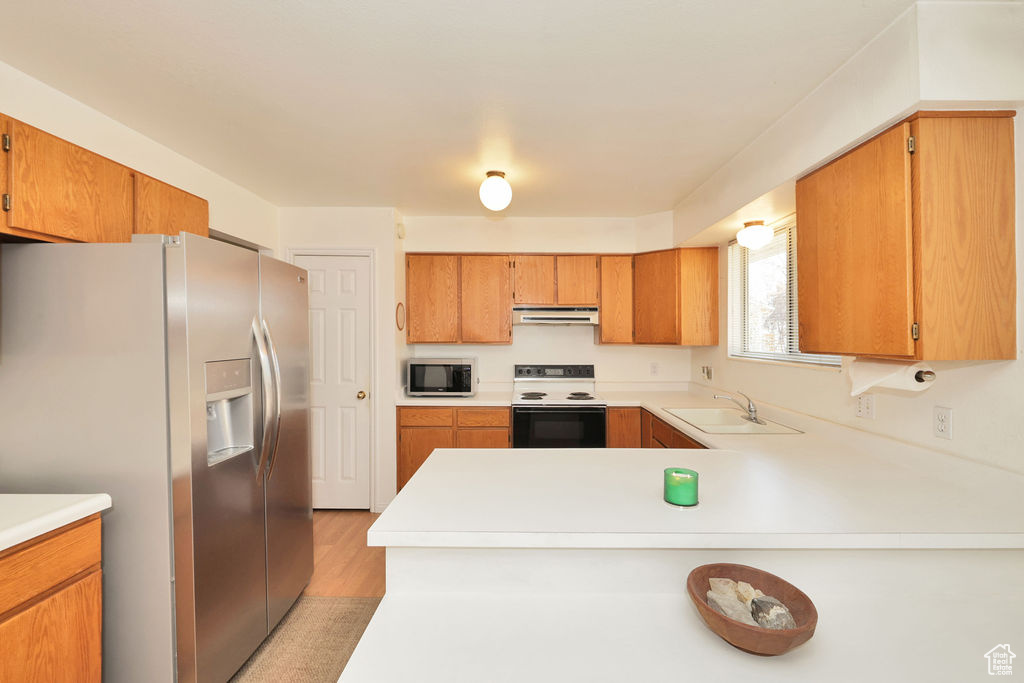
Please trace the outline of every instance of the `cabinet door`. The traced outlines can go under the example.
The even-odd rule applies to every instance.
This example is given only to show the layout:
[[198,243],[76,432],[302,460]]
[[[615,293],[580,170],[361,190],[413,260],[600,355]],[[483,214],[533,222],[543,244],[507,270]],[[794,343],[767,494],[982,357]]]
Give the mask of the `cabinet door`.
[[456,435],[456,447],[461,448],[510,448],[510,432],[508,428],[481,428],[479,429],[459,429]]
[[633,256],[602,256],[600,267],[600,343],[624,343],[628,344],[633,342]]
[[448,254],[409,254],[406,261],[407,343],[454,343],[459,341],[459,256]]
[[680,340],[679,261],[678,249],[637,254],[634,258],[634,295],[635,299],[634,322],[635,343],[651,344],[678,344]]
[[132,232],[132,175],[130,169],[61,139],[15,120],[10,120],[9,189],[11,208],[7,215],[7,231],[19,234],[26,230],[42,240],[49,236],[62,240],[89,242],[124,242],[130,240]]
[[607,412],[606,435],[606,448],[641,448],[641,408],[609,408]]
[[400,432],[399,455],[397,466],[398,472],[397,487],[400,491],[432,452],[438,448],[453,448],[455,430],[448,428],[402,428]]
[[641,409],[641,448],[649,448],[653,447],[652,440],[653,440],[652,429],[654,416],[647,410]]
[[917,142],[917,150],[913,156],[915,246],[918,287],[916,298],[920,337],[917,343],[917,357],[931,360],[1016,359],[1016,302],[1014,164],[1013,118],[998,117],[919,118],[910,125]]
[[205,236],[209,235],[209,209],[207,201],[173,186],[136,172],[135,177],[135,220],[134,233],[139,234],[159,234],[176,235],[183,231]]
[[466,343],[511,343],[512,311],[511,273],[510,258],[506,255],[463,255],[461,259],[461,342]]
[[514,255],[513,259],[514,269],[514,304],[542,305],[552,305],[556,303],[555,290],[555,257],[551,255]]
[[49,683],[99,683],[102,678],[102,573],[97,570],[0,623],[0,641],[3,651],[0,661],[0,681],[45,681]]
[[865,355],[912,356],[913,290],[911,196],[911,160],[907,148],[909,123],[894,128],[796,182],[800,351],[804,352]]
[[718,296],[719,292],[718,269],[719,255],[717,246],[705,248],[685,248],[680,250],[680,272],[681,330],[680,343],[684,345],[717,345],[719,324],[718,311]]
[[597,255],[561,255],[556,257],[557,285],[557,305],[576,305],[597,306],[599,301],[599,261]]
[[678,430],[673,430],[671,445],[672,448],[687,449],[705,449],[706,447]]

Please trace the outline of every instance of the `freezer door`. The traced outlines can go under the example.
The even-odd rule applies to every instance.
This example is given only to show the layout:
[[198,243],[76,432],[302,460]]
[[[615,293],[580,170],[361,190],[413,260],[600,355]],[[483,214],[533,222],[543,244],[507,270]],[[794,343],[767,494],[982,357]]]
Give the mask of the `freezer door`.
[[[188,376],[187,400],[191,487],[191,544],[184,538],[180,505],[185,504],[175,475],[175,547],[177,578],[179,676],[188,677],[190,649],[194,649],[195,680],[224,683],[245,661],[268,634],[266,607],[265,495],[260,461],[264,402],[260,350],[254,335],[259,308],[259,265],[257,252],[184,233],[181,248],[168,247],[168,366],[173,386],[178,367],[183,367]],[[194,618],[187,612],[187,581],[193,579]],[[193,575],[189,577],[182,564],[188,553],[192,553]],[[194,637],[188,638],[189,617],[194,621]],[[176,259],[181,259],[182,278],[177,277]],[[178,339],[184,339],[184,349],[178,348]],[[176,406],[172,398],[172,424]]]
[[268,615],[271,628],[279,622],[311,579],[313,563],[312,511],[312,487],[309,433],[309,355],[308,284],[305,270],[261,254],[260,259],[261,289],[261,313],[273,362],[280,419],[266,469],[266,507]]

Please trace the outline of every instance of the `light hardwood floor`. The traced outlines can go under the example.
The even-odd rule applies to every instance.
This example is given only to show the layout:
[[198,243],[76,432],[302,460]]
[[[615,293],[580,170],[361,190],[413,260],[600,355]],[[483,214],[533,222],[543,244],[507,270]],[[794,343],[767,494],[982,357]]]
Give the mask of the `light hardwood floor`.
[[314,514],[314,569],[312,579],[304,594],[317,596],[360,597],[383,597],[385,590],[385,550],[381,547],[369,548],[366,544],[366,532],[379,515],[367,511],[351,510],[316,510]]

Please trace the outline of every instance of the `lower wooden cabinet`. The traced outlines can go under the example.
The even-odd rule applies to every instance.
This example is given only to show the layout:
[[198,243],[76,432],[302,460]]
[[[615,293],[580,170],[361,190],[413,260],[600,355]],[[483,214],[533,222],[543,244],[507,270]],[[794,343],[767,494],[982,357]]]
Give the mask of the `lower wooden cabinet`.
[[445,407],[398,407],[397,412],[398,436],[397,489],[401,490],[430,454],[437,448],[506,448],[511,446],[510,407]]
[[671,448],[684,449],[689,448],[702,449],[706,447],[670,425],[646,410],[641,410],[641,448]]
[[642,443],[642,413],[646,411],[636,407],[628,407],[624,408],[608,408],[606,416],[606,448],[640,448]]
[[39,682],[100,682],[102,677],[102,609],[101,522],[98,514],[3,551],[0,557],[0,681]]

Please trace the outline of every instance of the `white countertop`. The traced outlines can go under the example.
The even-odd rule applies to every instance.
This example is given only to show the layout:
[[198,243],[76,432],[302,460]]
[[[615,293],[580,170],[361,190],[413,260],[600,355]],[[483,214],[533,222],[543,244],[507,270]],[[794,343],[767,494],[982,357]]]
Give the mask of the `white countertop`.
[[404,683],[408,681],[448,683],[488,683],[590,681],[595,683],[637,681],[744,681],[793,683],[819,681],[859,683],[863,681],[987,681],[985,652],[1020,633],[1018,615],[1024,604],[1020,592],[978,599],[969,589],[957,595],[947,591],[926,594],[911,580],[895,599],[892,593],[851,591],[815,592],[820,621],[811,641],[779,657],[760,657],[735,649],[706,628],[687,596],[659,594],[492,595],[488,594],[402,594],[385,596],[342,674],[340,683]]
[[81,519],[110,508],[112,504],[110,496],[106,494],[0,494],[0,552]]
[[411,397],[404,394],[404,390],[400,390],[399,396],[396,402],[396,406],[420,406],[443,407],[455,406],[472,407],[490,407],[499,406],[510,407],[512,394],[511,389],[499,391],[480,391],[473,396],[465,397],[440,396],[436,397]]
[[[544,449],[436,450],[373,526],[368,535],[369,545],[427,547],[742,548],[1024,548],[1024,476],[782,410],[763,409],[766,417],[803,430],[804,434],[758,435],[707,435],[663,411],[667,408],[710,405],[707,397],[686,392],[601,393],[613,405],[641,405],[708,446],[712,450],[606,449],[549,451]],[[700,506],[687,509],[674,508],[662,501],[662,470],[669,466],[686,466],[700,473]]]

